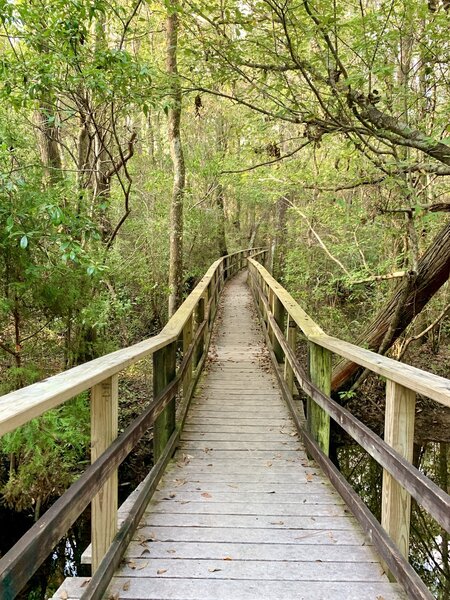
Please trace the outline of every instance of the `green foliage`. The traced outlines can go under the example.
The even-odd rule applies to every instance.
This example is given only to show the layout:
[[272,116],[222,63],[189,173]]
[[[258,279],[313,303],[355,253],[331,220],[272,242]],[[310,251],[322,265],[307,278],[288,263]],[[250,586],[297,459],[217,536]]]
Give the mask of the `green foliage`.
[[86,393],[30,422],[11,433],[4,436],[1,441],[1,452],[10,458],[11,465],[9,479],[2,483],[0,490],[5,503],[19,511],[38,511],[64,492],[85,467],[89,438],[89,406]]

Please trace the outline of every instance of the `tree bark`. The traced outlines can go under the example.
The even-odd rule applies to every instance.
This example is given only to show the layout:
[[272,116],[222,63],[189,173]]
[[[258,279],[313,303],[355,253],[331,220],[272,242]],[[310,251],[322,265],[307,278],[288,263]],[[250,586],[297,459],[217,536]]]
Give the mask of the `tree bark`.
[[177,59],[178,19],[175,2],[171,2],[170,7],[171,11],[166,20],[166,39],[167,47],[166,68],[171,81],[172,106],[168,111],[168,135],[171,157],[173,165],[173,186],[170,213],[170,241],[169,264],[169,302],[168,310],[170,318],[181,303],[182,298],[183,242],[183,200],[185,184],[185,167],[183,150],[180,131],[181,111],[181,88],[178,76]]
[[[411,278],[406,278],[395,289],[392,296],[382,308],[375,318],[365,330],[357,339],[355,343],[378,353],[382,345],[382,353],[386,352],[393,343],[420,312],[434,295],[448,279],[450,274],[450,222],[443,227],[429,247],[418,261],[417,271],[411,284]],[[337,391],[347,388],[359,375],[361,368],[354,363],[342,359],[334,369],[332,379],[332,390]],[[410,287],[405,294],[405,286]],[[389,332],[389,340],[385,338]],[[400,301],[402,306],[398,311]]]
[[51,186],[59,183],[62,179],[62,163],[58,138],[58,129],[55,122],[54,108],[48,99],[42,98],[39,103],[39,106],[35,112],[35,120],[38,130],[38,136],[41,159],[46,172],[46,177]]

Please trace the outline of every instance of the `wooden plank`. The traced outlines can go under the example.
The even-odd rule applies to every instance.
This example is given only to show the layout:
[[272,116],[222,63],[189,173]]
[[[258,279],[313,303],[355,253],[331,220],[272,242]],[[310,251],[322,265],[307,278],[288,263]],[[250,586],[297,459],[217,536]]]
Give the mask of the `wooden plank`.
[[380,566],[370,562],[356,563],[329,562],[325,563],[308,561],[300,562],[286,562],[282,561],[272,562],[252,560],[243,561],[235,560],[228,561],[220,560],[154,558],[133,559],[133,563],[125,563],[118,573],[119,577],[154,577],[159,570],[163,578],[210,579],[248,580],[252,579],[258,581],[270,580],[283,581],[345,581],[386,582],[386,576]]
[[[143,537],[141,542],[136,541],[131,544],[126,556],[131,559],[147,557],[152,558],[167,558],[172,553],[168,550],[176,550],[173,554],[176,558],[219,559],[229,556],[237,560],[285,561],[289,563],[300,561],[317,561],[332,562],[336,561],[338,555],[341,561],[362,562],[370,562],[378,560],[370,545],[352,544],[344,545],[314,543],[314,538],[312,535],[309,541],[305,538],[305,544],[291,543],[271,543],[261,544],[249,542],[244,543],[234,542],[209,542],[193,541],[189,542],[177,541],[161,541],[145,542]],[[150,551],[143,553],[144,548]]]
[[[280,581],[230,580],[207,577],[203,579],[193,579],[181,578],[167,579],[163,577],[141,578],[131,578],[121,577],[115,579],[109,594],[121,600],[158,600],[170,598],[172,600],[214,600],[228,598],[235,600],[291,600],[298,597],[299,585],[296,581]],[[398,600],[405,597],[398,586],[383,582],[336,582],[306,581],[301,583],[301,597],[306,600],[328,600],[332,598],[336,600],[373,600],[380,597],[384,600]],[[61,596],[62,591],[66,592],[63,597],[69,600],[80,598],[82,593],[84,580],[80,577],[78,582],[69,582],[56,594],[55,599]]]
[[[251,440],[251,444],[243,440],[235,441],[214,441],[213,450],[214,453],[218,451],[227,450],[245,451],[253,453],[260,451],[269,451],[273,452],[291,450],[296,452],[299,448],[299,441],[286,437],[285,441],[281,442],[278,440],[271,441],[262,439],[260,443],[255,440]],[[192,450],[200,450],[205,451],[205,447],[210,447],[205,445],[206,440],[198,440],[190,441],[184,439],[180,444],[180,449],[189,452]]]
[[[118,429],[118,376],[114,375],[91,389],[91,463],[95,462],[117,437]],[[95,573],[103,557],[106,553],[116,533],[117,525],[118,491],[118,478],[116,469],[93,499],[91,503],[92,516],[91,523],[91,536],[93,548],[92,568]]]
[[[189,502],[198,502],[210,505],[229,503],[233,506],[242,503],[251,503],[253,508],[258,508],[257,505],[271,503],[278,505],[287,504],[291,505],[302,504],[301,515],[320,515],[324,510],[327,515],[333,514],[343,517],[349,516],[341,511],[334,511],[329,509],[328,505],[325,509],[318,507],[316,512],[312,505],[322,504],[320,491],[314,495],[309,494],[278,492],[271,490],[260,492],[240,492],[237,490],[225,492],[216,490],[214,486],[209,486],[204,486],[201,490],[190,492],[176,488],[172,488],[170,492],[164,491],[158,491],[154,496],[154,501],[164,504],[166,508],[173,504],[179,504],[183,505]],[[321,528],[318,523],[316,528]],[[333,501],[337,500],[334,496]]]
[[[140,555],[142,555],[142,546],[149,548],[154,542],[148,543],[146,547],[144,539],[152,540],[154,535],[157,541],[166,541],[174,543],[181,542],[193,542],[220,543],[225,546],[240,539],[244,539],[246,543],[253,543],[261,546],[279,544],[277,545],[289,544],[299,546],[304,543],[309,544],[330,545],[336,548],[342,545],[363,545],[365,541],[363,534],[354,528],[346,530],[331,529],[325,530],[312,528],[303,530],[239,528],[239,531],[227,528],[189,527],[158,527],[152,526],[140,528],[138,538],[143,542],[136,542],[136,546],[141,546]],[[134,545],[134,541],[130,546],[130,553]],[[253,556],[258,559],[258,552]],[[237,537],[238,533],[242,538]]]
[[[181,438],[181,442],[196,441],[213,441],[217,442],[222,441],[233,442],[231,441],[241,442],[246,445],[250,442],[265,443],[265,442],[276,441],[280,444],[284,444],[284,441],[280,442],[280,435],[279,431],[275,432],[253,433],[236,433],[235,431],[226,433],[227,432],[205,432],[200,429],[194,431],[190,430],[191,431],[183,431]],[[291,437],[292,434],[288,431],[281,433],[293,442],[297,436]]]
[[[415,393],[408,389],[394,382],[387,380],[386,385],[386,401],[384,439],[386,443],[394,449],[410,463],[413,459],[414,429],[415,415]],[[391,474],[383,469],[382,502],[381,524],[405,557],[409,556],[409,543],[411,504],[411,496],[398,482]]]
[[[278,504],[274,501],[265,503],[262,502],[250,507],[246,502],[221,502],[209,503],[202,501],[190,501],[189,505],[175,502],[168,503],[167,501],[149,503],[149,510],[154,513],[174,513],[183,514],[189,512],[194,512],[198,514],[231,515],[258,515],[262,516],[269,515],[274,517],[307,515],[312,509],[303,503],[292,503]],[[330,508],[326,506],[321,510],[318,505],[317,511],[324,514],[329,514]],[[357,539],[361,540],[361,534],[356,532]]]
[[[336,529],[355,529],[355,521],[353,516],[345,513],[345,507],[341,505],[337,507],[325,507],[329,510],[327,514],[318,514],[314,512],[315,506],[313,502],[309,508],[311,514],[291,516],[280,519],[275,519],[271,516],[257,515],[222,515],[219,522],[215,514],[176,513],[162,514],[147,513],[141,525],[142,530],[147,529],[152,530],[156,527],[165,527],[174,528],[183,527],[188,529],[192,528],[227,529],[263,529],[266,536],[270,536],[269,530],[275,530],[271,539],[271,543],[281,543],[277,537],[279,528],[296,536],[302,535],[302,530],[323,530],[330,531]],[[193,529],[191,533],[193,538],[196,539],[197,530]],[[239,533],[235,535],[234,541],[241,541]],[[315,529],[315,520],[317,520],[318,525]],[[144,534],[140,531],[138,538]],[[221,535],[219,531],[214,535]],[[326,512],[321,509],[319,513]]]
[[342,499],[328,482],[324,481],[314,482],[305,481],[301,482],[289,480],[284,482],[282,478],[278,481],[272,479],[272,481],[230,481],[216,480],[213,473],[213,477],[204,477],[200,482],[196,476],[192,478],[171,478],[166,476],[163,484],[165,489],[177,493],[177,489],[190,492],[207,491],[213,486],[213,489],[218,492],[243,492],[247,493],[276,491],[274,493],[283,493],[300,494],[307,502],[320,503],[331,503],[342,504]]

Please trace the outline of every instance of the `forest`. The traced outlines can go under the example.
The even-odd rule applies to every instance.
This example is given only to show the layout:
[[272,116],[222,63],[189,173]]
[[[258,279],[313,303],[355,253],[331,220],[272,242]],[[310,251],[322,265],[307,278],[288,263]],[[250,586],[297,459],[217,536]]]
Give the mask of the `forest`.
[[[158,333],[215,259],[239,249],[269,247],[272,274],[327,333],[444,377],[450,377],[450,40],[450,2],[446,0],[216,0],[0,0],[0,396]],[[87,393],[82,395],[0,439],[0,557],[67,488],[89,461],[89,410]],[[421,396],[417,401],[414,464],[445,491],[450,491],[450,411]],[[437,599],[450,598],[449,535],[413,502],[410,560]],[[343,360],[333,365],[332,395],[380,435],[385,424],[383,383]],[[382,470],[340,431],[332,432],[334,461],[377,516]],[[33,579],[21,597],[33,600],[49,598],[67,572],[78,572],[88,513]],[[120,379],[120,426],[122,430],[147,400],[149,365],[139,364]],[[142,480],[153,458],[145,441],[120,469],[120,488],[124,497]]]

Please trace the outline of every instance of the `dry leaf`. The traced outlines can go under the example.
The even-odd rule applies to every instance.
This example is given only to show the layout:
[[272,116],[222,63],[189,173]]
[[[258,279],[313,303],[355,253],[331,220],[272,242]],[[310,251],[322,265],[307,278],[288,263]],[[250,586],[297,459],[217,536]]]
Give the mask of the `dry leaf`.
[[129,580],[127,581],[123,584],[122,589],[125,591],[129,590],[131,581]]
[[207,498],[212,498],[212,495],[207,492],[205,492],[201,494],[202,497]]
[[185,485],[187,482],[187,480],[185,479],[176,479],[173,481],[175,486],[178,487]]
[[215,572],[221,571],[223,569],[217,568],[209,568],[208,571],[212,573]]
[[227,556],[223,558],[223,560],[228,561],[234,560],[231,558],[233,557]]
[[140,556],[142,556],[147,553],[150,553],[150,550],[147,548],[142,551]]
[[68,592],[65,590],[64,590],[60,592],[60,596],[59,597],[63,600],[67,600],[68,598]]
[[145,569],[148,565],[148,561],[145,562],[141,563],[140,564],[140,565],[136,567],[137,570],[141,570]]
[[163,574],[167,572],[167,569],[158,569],[157,572],[158,576],[159,575]]
[[272,462],[268,461],[266,464],[267,467],[271,467],[272,466]]
[[273,521],[275,522],[270,522],[270,524],[275,525],[283,525],[284,523],[284,521]]
[[131,561],[128,561],[127,566],[132,569],[136,569],[136,564],[133,560],[129,560]]
[[174,549],[169,549],[168,548],[167,553],[172,554],[176,553],[176,550]]
[[313,475],[309,473],[307,473],[306,476],[306,480],[309,482],[313,481]]
[[82,582],[80,587],[84,587],[87,586],[90,580],[90,578]]

